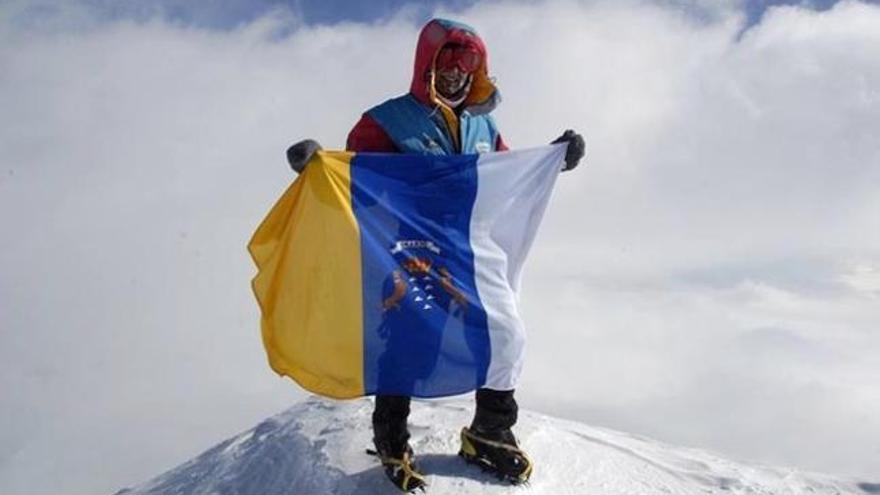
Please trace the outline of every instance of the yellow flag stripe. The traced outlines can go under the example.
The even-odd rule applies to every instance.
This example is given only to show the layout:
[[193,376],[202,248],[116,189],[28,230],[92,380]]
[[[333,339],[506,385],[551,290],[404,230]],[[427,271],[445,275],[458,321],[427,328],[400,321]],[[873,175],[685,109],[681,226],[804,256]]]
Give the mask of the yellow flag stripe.
[[248,247],[259,271],[252,284],[262,312],[262,335],[270,365],[277,373],[291,377],[306,389],[322,395],[338,398],[358,397],[364,394],[363,365],[363,328],[360,231],[352,210],[350,162],[354,154],[346,152],[319,152],[296,181],[286,191],[257,230]]

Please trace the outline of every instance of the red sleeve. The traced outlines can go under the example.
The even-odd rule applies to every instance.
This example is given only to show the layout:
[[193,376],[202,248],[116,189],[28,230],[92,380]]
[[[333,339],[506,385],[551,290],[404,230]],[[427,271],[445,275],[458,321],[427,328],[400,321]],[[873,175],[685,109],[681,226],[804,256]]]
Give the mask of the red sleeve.
[[499,134],[498,133],[495,145],[495,151],[508,151],[509,149],[507,145],[502,138],[503,137]]
[[398,152],[397,148],[382,127],[372,118],[364,114],[350,132],[347,139],[346,150],[357,152],[387,152],[394,153]]

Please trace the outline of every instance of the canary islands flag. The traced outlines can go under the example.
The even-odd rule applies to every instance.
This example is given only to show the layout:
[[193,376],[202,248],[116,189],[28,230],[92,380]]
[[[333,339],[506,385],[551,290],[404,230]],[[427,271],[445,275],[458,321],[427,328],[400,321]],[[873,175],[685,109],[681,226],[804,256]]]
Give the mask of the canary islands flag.
[[317,394],[338,398],[383,394],[431,397],[454,395],[485,387],[503,391],[515,388],[523,361],[524,331],[518,308],[520,273],[563,161],[565,144],[531,149],[478,155],[433,156],[319,151],[263,220],[247,247],[259,269],[252,285],[261,310],[262,337],[271,368]]

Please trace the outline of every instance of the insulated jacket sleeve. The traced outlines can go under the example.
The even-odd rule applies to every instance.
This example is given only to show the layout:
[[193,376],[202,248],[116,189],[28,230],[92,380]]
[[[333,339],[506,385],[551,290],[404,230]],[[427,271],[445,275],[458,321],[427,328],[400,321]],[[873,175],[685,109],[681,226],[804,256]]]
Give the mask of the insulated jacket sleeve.
[[399,152],[391,139],[378,123],[372,118],[364,114],[348,135],[346,147],[347,151],[362,152],[381,152],[394,153]]

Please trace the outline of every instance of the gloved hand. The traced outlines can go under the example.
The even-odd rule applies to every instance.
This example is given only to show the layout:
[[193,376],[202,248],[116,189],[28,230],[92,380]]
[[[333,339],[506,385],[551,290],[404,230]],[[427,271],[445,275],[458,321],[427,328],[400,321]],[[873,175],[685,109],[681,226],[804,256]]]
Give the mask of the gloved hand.
[[286,152],[288,162],[293,170],[301,174],[306,165],[312,158],[317,151],[323,149],[317,141],[310,139],[306,139],[292,145]]
[[565,165],[562,171],[568,171],[574,169],[585,155],[586,151],[586,147],[585,142],[582,136],[571,129],[565,131],[562,135],[551,143],[552,144],[567,142],[568,145],[565,157]]

